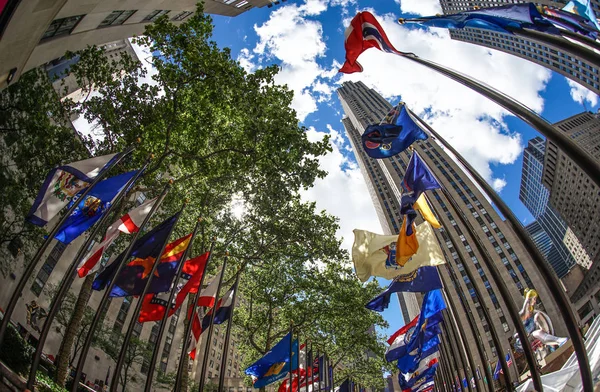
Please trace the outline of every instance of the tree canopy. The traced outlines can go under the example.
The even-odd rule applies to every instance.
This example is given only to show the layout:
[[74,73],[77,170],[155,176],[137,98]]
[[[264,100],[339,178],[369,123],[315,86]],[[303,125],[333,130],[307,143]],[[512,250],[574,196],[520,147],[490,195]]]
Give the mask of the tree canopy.
[[[240,301],[234,320],[235,333],[246,365],[263,356],[287,331],[292,320],[301,339],[307,339],[353,374],[363,379],[362,385],[383,386],[383,343],[374,328],[386,325],[381,316],[367,310],[363,305],[381,290],[375,281],[363,286],[356,278],[349,264],[349,256],[336,237],[337,219],[301,198],[298,191],[311,187],[316,179],[327,175],[319,166],[317,158],[331,151],[328,137],[311,143],[290,106],[294,94],[285,86],[276,85],[274,78],[279,68],[273,65],[248,74],[232,57],[228,48],[220,48],[211,39],[212,19],[200,11],[180,25],[175,25],[164,17],[148,27],[144,36],[135,41],[153,52],[152,64],[156,71],[148,83],[146,70],[141,63],[126,57],[117,62],[107,60],[101,49],[91,47],[79,53],[80,61],[70,68],[88,96],[80,102],[54,100],[51,116],[62,120],[52,122],[40,114],[11,121],[20,114],[47,109],[45,102],[31,102],[34,86],[45,83],[40,72],[21,78],[20,82],[0,94],[0,126],[3,130],[2,149],[19,143],[13,138],[21,134],[37,143],[39,157],[35,167],[28,168],[27,190],[18,190],[24,199],[30,201],[44,174],[59,162],[73,161],[75,156],[85,155],[85,150],[72,145],[80,143],[65,120],[72,114],[79,114],[96,127],[94,136],[80,135],[83,143],[93,156],[122,151],[133,144],[137,148],[114,172],[139,168],[151,157],[149,167],[133,189],[150,197],[157,195],[169,178],[174,182],[154,223],[180,209],[183,201],[187,200],[185,212],[173,235],[180,236],[190,232],[198,217],[204,218],[192,255],[208,250],[212,237],[217,239],[210,271],[214,271],[227,250],[230,256],[224,291],[230,285],[236,272],[242,268]],[[58,147],[48,159],[42,158],[45,137]],[[3,207],[21,218],[25,209],[0,199]],[[11,106],[9,97],[20,94],[25,109]],[[125,211],[131,202],[123,202],[118,211]],[[32,134],[52,123],[42,134]],[[23,146],[11,147],[22,155]]]

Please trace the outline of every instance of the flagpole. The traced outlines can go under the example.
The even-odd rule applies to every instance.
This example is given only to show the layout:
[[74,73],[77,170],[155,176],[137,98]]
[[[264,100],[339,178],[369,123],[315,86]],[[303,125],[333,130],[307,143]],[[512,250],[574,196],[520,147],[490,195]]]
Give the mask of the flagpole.
[[[317,364],[317,375],[319,375],[320,371],[319,361],[320,355],[319,349],[317,348],[316,356]],[[313,373],[313,377],[311,381],[313,392],[315,392],[314,381],[315,377]],[[314,371],[314,367],[313,365],[313,369]]]
[[[210,316],[210,321],[206,337],[206,341],[201,370],[200,380],[198,392],[202,392],[203,390],[206,378],[207,366],[209,356],[210,348],[210,343],[212,336],[214,318],[216,313],[219,296],[220,291],[227,264],[227,257],[229,256],[229,252],[226,252],[224,259],[223,264],[219,278],[215,299]],[[190,326],[193,321],[191,318]]]
[[[485,304],[483,295],[472,272],[459,252],[459,257],[469,280],[473,283],[472,286],[483,313],[484,319],[488,325],[492,339],[492,341],[497,353],[500,353],[504,351],[498,334],[488,308]],[[512,379],[508,371],[508,367],[504,358],[501,358],[501,364],[504,371],[504,375],[507,385],[512,385]],[[439,209],[434,203],[429,203],[437,217],[441,216]],[[453,236],[448,235],[448,238],[456,250],[459,249],[456,241]],[[488,265],[487,260],[488,255],[482,253],[481,255]],[[451,196],[444,194],[450,203]],[[407,108],[408,112],[415,118],[414,114]],[[447,267],[453,271],[447,264]],[[454,279],[457,284],[458,280]],[[421,121],[419,117],[415,117]]]
[[[309,340],[307,340],[305,344],[305,354],[306,352],[305,359],[305,386],[306,392],[309,392],[309,377],[310,373],[308,369],[313,370],[309,368],[309,363],[310,363],[312,367],[312,363],[310,361],[309,353],[309,349],[308,344],[309,346]],[[300,391],[300,383],[298,386],[298,391]],[[312,343],[311,345],[311,352],[312,350]]]
[[[447,309],[442,311],[443,314],[445,314],[444,325],[447,329],[446,330],[447,337],[453,346],[455,355],[457,355],[462,366],[465,379],[469,379],[467,368],[468,363],[466,359],[460,343],[461,335],[456,331],[456,327],[452,320],[452,314],[447,311]],[[467,388],[468,392],[473,392],[469,382]]]
[[450,382],[449,373],[449,360],[445,354],[443,349],[441,349],[440,352],[440,363],[442,367],[442,377],[445,381],[445,389],[449,391],[449,380]]
[[[434,130],[420,118],[416,117],[429,131],[436,138],[447,148],[451,151],[475,181],[491,199],[501,213],[510,223],[512,228],[520,239],[549,290],[548,290],[557,305],[559,312],[563,315],[565,324],[570,336],[578,362],[584,390],[593,390],[592,376],[584,341],[569,301],[555,274],[537,248],[535,244],[512,211],[502,199],[468,162]],[[516,330],[524,332],[523,326],[514,303],[511,300],[509,308],[513,322],[517,323]],[[535,363],[530,345],[523,344],[524,350],[530,366]],[[498,283],[498,276],[496,266],[492,265],[493,269],[488,267],[493,278]],[[542,389],[538,371],[536,367],[530,371],[538,376],[539,385],[535,385],[538,390]],[[506,288],[503,280],[498,286],[502,293],[501,285]],[[480,241],[475,240],[476,246],[481,247]],[[519,336],[522,342],[528,341]],[[460,219],[465,219],[459,214]],[[534,376],[534,384],[537,378]],[[595,179],[600,181],[600,177]],[[507,294],[506,298],[510,298]]]
[[[441,334],[442,342],[441,346],[445,356],[449,365],[449,369],[451,370],[450,375],[454,382],[455,378],[453,377],[455,374],[459,374],[459,368],[456,360],[453,355],[451,347],[448,346],[449,344],[445,338],[445,334],[442,332]],[[461,390],[462,392],[462,385]]]
[[[454,275],[454,271],[446,264],[446,268],[448,275],[452,281],[455,286],[456,291],[459,297],[459,302],[461,302],[463,311],[465,314],[475,341],[482,366],[487,363],[487,359],[485,354],[485,350],[482,345],[476,326],[472,317],[471,311],[466,305],[466,298],[463,294],[462,290],[458,287],[458,283]],[[486,384],[490,392],[494,392],[494,389],[491,372],[488,375]],[[475,379],[478,386],[479,384],[479,380]],[[447,296],[451,299],[450,295]],[[494,328],[491,325],[490,328]],[[442,276],[444,274],[439,274]],[[487,371],[489,369],[486,367]]]
[[453,327],[449,319],[450,317],[447,312],[441,311],[444,315],[444,319],[442,323],[444,327],[442,330],[444,335],[445,335],[446,341],[449,345],[448,347],[452,354],[455,359],[455,362],[459,368],[457,373],[461,382],[461,389],[464,390],[465,389],[462,383],[463,378],[461,374],[461,367],[466,379],[466,364],[463,354],[458,346],[458,338],[454,332]]
[[236,279],[233,290],[234,290],[233,295],[230,314],[227,327],[226,332],[224,347],[224,353],[222,356],[221,368],[220,371],[218,388],[217,392],[224,392],[224,387],[225,369],[226,369],[229,346],[230,337],[231,333],[231,329],[233,321],[233,314],[235,307],[236,300],[238,291],[239,281],[242,270],[241,268],[236,275]]
[[[164,315],[159,325],[159,329],[155,344],[153,345],[152,352],[152,356],[149,365],[145,386],[145,392],[149,392],[151,390],[154,372],[159,351],[160,351],[160,346],[169,315],[183,269],[184,263],[185,263],[189,252],[192,247],[196,235],[202,221],[202,217],[199,217],[193,231],[188,244],[181,257],[181,259],[177,266],[176,273],[171,288]],[[140,296],[138,303],[142,303],[144,298],[145,297]],[[154,264],[158,265],[159,261]]]
[[[117,390],[120,374],[124,363],[128,348],[135,326],[138,321],[139,314],[145,297],[159,265],[161,257],[179,219],[188,201],[184,201],[183,205],[178,213],[177,218],[171,227],[167,236],[167,240],[163,243],[151,270],[148,275],[148,279],[138,299],[130,320],[118,358],[115,365],[114,375],[115,375],[111,381],[110,390],[114,392]],[[116,281],[118,276],[116,273],[111,281]],[[151,373],[150,368],[148,373]]]
[[212,254],[216,238],[212,238],[211,246],[209,251],[209,255],[205,265],[203,273],[196,293],[193,297],[192,308],[191,313],[188,317],[189,321],[184,333],[183,342],[183,347],[180,356],[176,378],[175,383],[174,391],[179,391],[183,389],[182,383],[181,379],[184,371],[188,371],[186,365],[189,363],[187,349],[188,340],[190,339],[193,321],[197,310],[197,304],[205,277],[206,273],[207,267],[212,257]]
[[[290,334],[289,361],[289,380],[290,390],[292,390],[292,373],[293,345],[293,320],[291,320],[290,323]],[[200,391],[198,392],[203,392],[201,391]]]
[[[101,218],[95,225],[85,242],[79,249],[74,259],[68,269],[65,273],[57,291],[51,302],[48,313],[43,325],[33,357],[27,384],[27,388],[32,390],[36,379],[36,376],[44,346],[53,321],[62,304],[63,299],[70,288],[75,278],[78,266],[81,261],[86,254],[96,235],[107,221],[115,205],[117,205],[133,184],[139,179],[151,160],[149,158],[144,165],[126,184],[111,202]],[[83,197],[78,200],[84,200]]]
[[[112,290],[116,282],[116,279],[112,279],[105,291],[99,305],[98,310],[95,314],[90,326],[84,343],[81,350],[78,361],[72,388],[72,392],[77,392],[79,383],[83,369],[95,331],[103,315],[102,311],[107,304]],[[133,250],[134,245],[137,239],[160,205],[169,190],[171,186],[171,182],[167,183],[148,214],[145,218],[137,232],[133,234],[129,245],[126,250],[119,266],[118,266],[114,276],[118,276],[126,264]],[[114,373],[112,378],[118,378],[120,374]]]
[[[462,353],[466,353],[467,361],[471,370],[471,376],[474,377],[474,370],[476,366],[475,362],[472,355],[470,346],[465,336],[465,330],[462,323],[460,319],[457,315],[455,304],[453,299],[443,291],[442,292],[444,296],[449,305],[449,311],[450,317],[454,320],[456,324],[452,323],[452,327],[454,328],[454,332],[458,331],[458,335],[459,341],[457,341],[459,348]],[[472,387],[470,381],[470,377],[465,367],[465,373],[467,374],[468,384],[468,389],[472,392]],[[439,270],[438,273],[439,276]]]
[[[33,273],[42,256],[45,252],[59,230],[65,222],[75,210],[78,206],[78,202],[74,202],[67,210],[50,232],[29,263],[25,265],[25,268],[12,294],[8,304],[4,312],[3,318],[0,324],[0,348],[2,345],[7,328],[22,292]],[[82,200],[93,190],[94,186],[104,178],[110,169],[122,161],[122,159],[131,153],[135,147],[131,146],[124,152],[119,155],[110,165],[103,168],[94,179],[87,189],[83,192],[79,199]]]
[[[458,72],[412,54],[407,54],[395,53],[402,57],[420,64],[435,71],[436,71],[484,96],[507,110],[527,123],[549,140],[555,144],[586,173],[597,186],[600,186],[600,163],[584,150],[565,134],[556,129],[554,126],[533,111],[514,99],[496,90],[491,87]],[[589,386],[592,387],[590,373]]]

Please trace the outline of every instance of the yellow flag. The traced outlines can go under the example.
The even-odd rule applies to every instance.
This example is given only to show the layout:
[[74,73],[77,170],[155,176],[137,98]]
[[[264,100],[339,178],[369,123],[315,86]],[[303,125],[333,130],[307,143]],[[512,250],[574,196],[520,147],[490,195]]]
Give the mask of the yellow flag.
[[419,248],[419,243],[416,234],[416,226],[413,222],[411,225],[413,227],[407,227],[407,219],[406,214],[403,219],[402,227],[399,234],[396,246],[396,264],[402,267],[416,254]]
[[419,197],[414,205],[414,209],[421,212],[424,219],[431,224],[433,228],[438,229],[442,226],[440,224],[434,215],[425,196],[424,192]]

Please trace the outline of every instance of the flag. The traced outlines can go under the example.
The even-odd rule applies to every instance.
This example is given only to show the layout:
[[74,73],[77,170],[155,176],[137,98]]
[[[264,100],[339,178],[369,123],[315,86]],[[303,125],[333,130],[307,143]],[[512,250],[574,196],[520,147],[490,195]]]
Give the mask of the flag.
[[404,267],[409,260],[416,254],[419,248],[419,244],[416,232],[416,228],[413,220],[417,217],[415,211],[414,216],[410,217],[408,215],[404,215],[402,224],[396,245],[396,264],[401,267]]
[[399,370],[404,373],[411,373],[415,371],[419,366],[419,364],[422,359],[439,352],[439,345],[440,343],[439,336],[436,335],[431,339],[423,343],[421,347],[416,347],[408,353],[402,357],[398,358],[396,365]]
[[437,362],[430,367],[425,370],[421,373],[413,373],[410,379],[406,381],[402,374],[399,374],[398,378],[399,382],[401,388],[406,389],[412,389],[420,387],[423,384],[433,380],[435,374],[438,366]]
[[[498,361],[496,367],[494,371],[493,376],[494,380],[496,380],[498,379],[500,374],[503,374],[503,372],[500,359]],[[508,368],[509,367],[512,365],[512,359],[509,353],[507,353],[506,356],[505,360]]]
[[[223,296],[217,303],[217,308],[214,319],[213,323],[218,325],[223,323],[230,318],[233,305],[233,301],[235,294],[235,284],[231,289],[226,292]],[[212,309],[208,312],[206,317],[212,316]]]
[[[291,371],[297,369],[299,364],[298,356],[298,340],[291,341],[292,337],[290,332],[285,337],[280,340],[268,353],[248,367],[245,371],[246,374],[252,376],[253,380],[253,387],[257,389],[277,381],[285,377]],[[290,364],[290,345],[292,345],[292,356]]]
[[468,382],[466,378],[463,378],[462,383],[463,387],[466,388],[468,387]]
[[413,194],[414,202],[420,197],[422,193],[428,190],[440,189],[442,187],[433,174],[429,169],[426,164],[419,156],[416,152],[413,152],[405,173],[402,184],[405,189]]
[[217,292],[219,284],[220,276],[223,272],[221,267],[220,274],[219,271],[203,291],[202,290],[198,299],[197,306],[202,306],[212,308],[217,296]]
[[104,252],[114,241],[118,237],[120,232],[130,234],[138,231],[142,223],[151,210],[158,198],[155,198],[147,201],[135,208],[115,222],[107,229],[104,238],[102,242],[95,245],[81,262],[78,268],[78,275],[82,278],[95,271],[99,265],[98,263],[102,258]]
[[498,32],[506,34],[513,34],[514,30],[530,29],[539,31],[548,34],[559,35],[559,30],[549,21],[545,19],[533,3],[526,3],[522,4],[514,4],[496,7],[482,8],[470,11],[465,11],[457,14],[422,17],[414,20],[422,26],[453,29],[476,28]]
[[600,26],[598,22],[590,0],[571,0],[567,5],[562,8],[562,10],[581,17],[587,21],[587,27],[593,28],[597,31],[600,30]]
[[84,200],[79,200],[79,194],[74,197],[71,203],[78,203],[76,208],[59,229],[54,238],[66,244],[70,243],[80,235],[94,225],[102,216],[110,206],[113,200],[137,172],[133,171],[111,177],[101,181],[95,185],[91,191],[86,196]]
[[350,388],[350,386],[349,379],[346,379],[339,387],[337,392],[352,392]]
[[421,374],[426,370],[439,362],[438,357],[438,352],[436,352],[424,358],[419,362],[419,363],[416,370],[414,372],[410,373],[404,373],[407,374]]
[[442,226],[434,215],[430,207],[425,194],[421,194],[417,200],[414,205],[414,209],[420,212],[424,220],[430,223],[434,228],[438,229]]
[[[183,264],[182,273],[178,285],[175,289],[176,290],[175,301],[169,311],[169,316],[175,313],[180,307],[189,293],[193,293],[197,292],[199,284],[204,272],[208,257],[210,253],[207,252],[197,257],[188,260]],[[170,295],[170,291],[165,293],[157,293],[147,294],[144,298],[138,321],[141,323],[149,321],[157,321],[162,320],[167,307],[168,299]]]
[[[563,10],[546,6],[542,6],[542,12],[545,18],[555,25],[562,28],[582,35],[590,39],[595,40],[598,38],[600,32],[597,26],[595,15],[591,18],[581,15],[566,11],[563,7]],[[593,13],[592,9],[589,10]]]
[[410,351],[409,344],[414,334],[419,317],[417,316],[409,323],[403,326],[390,337],[387,342],[390,345],[386,351],[385,358],[389,363],[407,354],[408,351]]
[[366,282],[371,276],[382,277],[386,279],[407,279],[421,267],[441,265],[445,263],[444,256],[431,226],[428,222],[424,222],[417,226],[416,237],[420,247],[418,251],[402,268],[396,264],[396,246],[399,236],[385,236],[358,229],[354,230],[355,239],[352,250],[352,258],[357,276],[362,282]]
[[46,225],[61,209],[65,207],[76,194],[85,189],[91,184],[96,176],[101,173],[105,167],[111,167],[113,163],[121,155],[115,154],[110,154],[80,161],[57,167],[49,172],[26,218],[30,222],[35,225],[42,226]]
[[294,392],[298,391],[298,388],[306,387],[307,376],[306,361],[307,349],[306,344],[300,345],[299,358],[299,366],[297,370],[292,371],[292,386],[290,389],[289,381],[289,377],[286,377],[280,385],[277,392]]
[[175,273],[176,264],[189,243],[191,235],[183,237],[167,245],[162,255],[158,255],[167,240],[174,225],[178,220],[179,212],[137,240],[131,253],[134,259],[123,268],[118,276],[114,276],[126,252],[122,253],[96,277],[92,286],[94,290],[100,291],[110,284],[112,279],[116,279],[115,284],[110,294],[111,298],[141,294],[149,278],[149,274],[156,260],[160,256],[159,264],[155,274],[156,279],[152,280],[148,293],[168,291]]
[[442,286],[436,267],[430,266],[425,266],[406,274],[397,276],[383,292],[369,302],[366,306],[368,309],[381,312],[388,307],[392,294],[396,292],[426,292],[441,288]]
[[362,135],[362,142],[365,152],[372,158],[379,159],[388,158],[404,151],[417,140],[425,140],[429,137],[417,124],[412,118],[405,107],[404,103],[400,103],[396,107],[392,109],[391,113],[396,112],[397,114],[388,115],[386,118],[394,122],[385,124],[387,123],[369,125]]
[[346,73],[362,72],[362,67],[357,60],[361,53],[370,48],[374,47],[386,52],[400,54],[407,54],[396,50],[389,40],[383,29],[373,15],[368,12],[359,12],[353,19],[350,25],[345,31],[345,40],[346,60],[339,72]]

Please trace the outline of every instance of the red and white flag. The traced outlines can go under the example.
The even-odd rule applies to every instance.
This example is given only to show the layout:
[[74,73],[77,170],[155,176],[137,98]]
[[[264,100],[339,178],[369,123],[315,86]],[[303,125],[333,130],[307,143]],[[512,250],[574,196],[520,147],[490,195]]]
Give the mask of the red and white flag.
[[288,376],[280,385],[277,392],[298,392],[299,384],[301,388],[306,386],[306,371],[305,367],[306,361],[306,344],[302,344],[300,348],[299,355],[299,368],[292,371],[292,386],[290,389],[289,378]]
[[99,262],[102,258],[104,252],[118,237],[121,232],[131,234],[139,231],[140,226],[151,210],[158,198],[145,201],[145,202],[132,210],[111,225],[106,231],[103,241],[94,246],[80,264],[78,270],[78,275],[82,278],[86,276],[90,273],[96,271],[100,266]]
[[[212,309],[215,303],[219,284],[220,276],[223,273],[222,268],[215,276],[205,289],[201,291],[196,305],[199,307],[206,307]],[[195,360],[197,349],[199,345],[200,337],[206,326],[203,329],[203,324],[206,324],[200,315],[200,308],[195,313],[195,315],[192,321],[192,332],[191,341],[189,344],[188,353],[191,358]],[[188,319],[192,312],[192,307],[188,311]]]

